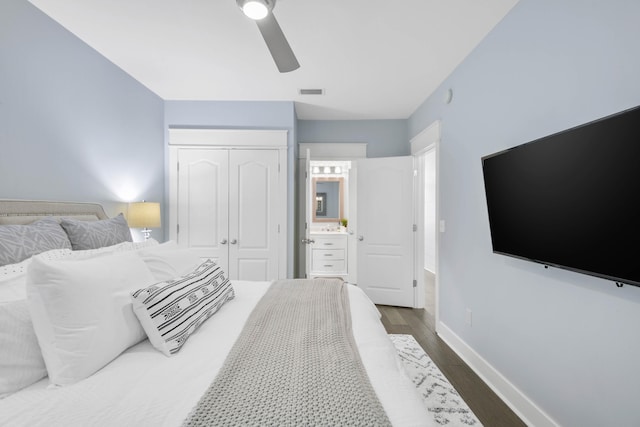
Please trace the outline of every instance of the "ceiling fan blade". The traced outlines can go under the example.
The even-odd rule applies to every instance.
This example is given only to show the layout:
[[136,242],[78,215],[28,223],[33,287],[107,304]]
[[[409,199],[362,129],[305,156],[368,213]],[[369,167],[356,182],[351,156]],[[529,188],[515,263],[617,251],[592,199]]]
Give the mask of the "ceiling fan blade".
[[273,13],[269,13],[266,17],[261,20],[256,21],[259,29],[275,62],[278,69],[281,73],[293,71],[300,67],[298,62]]

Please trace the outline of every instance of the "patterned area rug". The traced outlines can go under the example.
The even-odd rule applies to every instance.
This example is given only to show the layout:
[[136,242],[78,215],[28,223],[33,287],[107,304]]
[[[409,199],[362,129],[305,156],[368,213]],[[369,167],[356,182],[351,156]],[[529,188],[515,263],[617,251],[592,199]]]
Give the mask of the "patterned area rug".
[[434,363],[411,335],[389,334],[397,350],[406,372],[413,381],[424,400],[426,408],[438,425],[459,426],[474,426],[481,427],[482,425],[461,397]]

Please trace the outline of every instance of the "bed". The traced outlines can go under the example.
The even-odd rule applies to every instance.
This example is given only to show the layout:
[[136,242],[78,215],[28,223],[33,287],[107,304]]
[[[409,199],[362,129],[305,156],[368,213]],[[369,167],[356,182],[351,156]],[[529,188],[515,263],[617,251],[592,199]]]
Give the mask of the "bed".
[[[289,412],[285,418],[271,418],[272,425],[371,425],[424,426],[433,424],[411,380],[405,375],[395,350],[380,321],[379,312],[359,288],[334,281],[315,283],[308,281],[255,282],[228,280],[214,263],[203,263],[173,242],[132,242],[123,216],[108,218],[99,204],[82,203],[0,200],[0,252],[10,254],[0,259],[0,403],[0,426],[132,426],[247,425],[233,414],[241,408],[264,418],[251,418],[254,425],[265,425],[278,406]],[[281,349],[270,347],[260,350],[260,340],[268,343],[297,334],[298,325],[289,329],[287,321],[279,320],[272,340],[262,329],[248,335],[249,326],[264,322],[255,320],[258,312],[269,319],[291,307],[302,307],[301,311],[316,312],[315,307],[326,305],[334,317],[344,316],[348,331],[343,341],[354,344],[356,361],[316,346],[321,340],[314,335],[302,338],[307,354],[294,347],[290,359],[303,354],[296,380],[282,383],[283,373],[267,379],[263,365],[251,371],[252,362],[235,366],[230,360],[240,354],[241,362],[263,350],[259,362]],[[215,275],[216,298],[195,325],[184,326],[184,337],[170,341],[153,319],[150,306],[175,293],[176,286],[201,286],[204,275]],[[366,371],[364,390],[373,390],[372,405],[382,407],[382,417],[367,408],[369,419],[361,418],[362,398],[349,383],[344,389],[321,388],[323,371],[344,372],[353,363]],[[250,383],[242,390],[231,390],[243,396],[229,408],[230,418],[218,423],[217,415],[198,418],[209,394],[220,394],[222,383],[234,385],[237,376]],[[345,414],[315,412],[301,416],[296,409],[325,394],[329,406],[335,402]],[[340,315],[335,302],[304,306],[311,291],[327,294],[330,290],[347,302]],[[336,357],[332,364],[318,368],[319,377],[305,373],[307,356],[317,354],[323,359]],[[28,227],[42,227],[47,234],[55,228],[56,237],[33,237],[44,231]],[[284,299],[283,295],[299,293],[297,303]],[[12,247],[13,239],[23,242],[20,248]],[[221,411],[218,400],[212,400],[217,412]],[[266,306],[268,300],[280,306]],[[273,399],[262,407],[264,399]]]

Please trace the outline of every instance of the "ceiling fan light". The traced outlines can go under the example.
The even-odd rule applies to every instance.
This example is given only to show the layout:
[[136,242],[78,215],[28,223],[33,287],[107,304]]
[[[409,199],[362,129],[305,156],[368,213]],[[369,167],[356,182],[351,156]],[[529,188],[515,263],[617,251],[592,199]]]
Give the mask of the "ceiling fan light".
[[250,0],[246,1],[242,7],[242,10],[245,15],[251,19],[255,20],[259,20],[264,18],[269,14],[269,9],[264,1],[260,0]]

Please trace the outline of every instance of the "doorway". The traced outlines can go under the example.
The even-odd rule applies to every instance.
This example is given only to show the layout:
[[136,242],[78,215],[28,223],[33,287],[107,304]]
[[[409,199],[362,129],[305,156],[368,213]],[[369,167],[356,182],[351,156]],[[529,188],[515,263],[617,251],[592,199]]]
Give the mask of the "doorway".
[[438,298],[439,284],[437,271],[438,267],[438,237],[440,229],[440,224],[438,210],[438,153],[440,137],[440,121],[436,121],[417,135],[411,141],[411,151],[416,160],[417,183],[415,196],[416,202],[415,221],[420,231],[416,237],[416,250],[415,273],[418,279],[417,304],[419,308],[424,308],[429,319],[437,328],[439,316],[438,311]]
[[423,267],[425,294],[425,309],[432,321],[435,321],[436,302],[435,280],[436,282],[436,176],[436,154],[435,145],[420,155],[424,159],[420,162],[422,169],[422,177],[424,188],[423,194],[424,218],[424,223],[423,230],[424,236]]
[[[413,222],[416,226],[413,255],[409,257],[409,265],[404,268],[413,269],[415,296],[413,307],[418,308],[428,307],[436,325],[438,324],[438,277],[437,272],[438,260],[437,243],[440,224],[437,211],[438,201],[437,185],[438,147],[440,136],[440,124],[438,120],[411,139],[411,153],[415,161],[414,166],[407,169],[416,176],[413,197],[416,209],[410,209],[413,213]],[[298,242],[304,241],[298,245],[297,272],[296,277],[305,277],[307,258],[305,241],[310,237],[306,235],[312,220],[305,221],[306,205],[312,202],[306,200],[306,173],[307,167],[306,150],[310,149],[310,159],[337,160],[352,160],[349,194],[354,197],[357,193],[355,186],[357,181],[357,160],[366,158],[366,144],[358,143],[299,143],[299,173],[298,196],[299,203]],[[429,209],[431,219],[429,224],[425,224],[425,189],[427,185],[424,177],[427,173],[424,164],[429,162],[425,154],[429,151],[435,165],[434,177],[431,181],[433,190],[429,193],[435,200]],[[356,238],[361,236],[356,232],[358,224],[352,224],[353,219],[357,218],[358,203],[350,196],[349,208],[350,212],[349,227],[354,233],[348,245],[362,243]],[[431,255],[436,260],[430,264],[432,269],[425,270],[425,244],[426,240],[435,241]],[[356,272],[358,268],[349,266],[349,272]],[[355,251],[349,246],[349,253],[359,253]],[[420,231],[432,230],[430,234]],[[359,283],[357,279],[348,281]]]
[[[310,172],[311,166],[311,161],[324,161],[329,166],[334,165],[333,173],[338,162],[353,162],[349,171],[349,179],[345,181],[344,193],[348,195],[344,205],[349,207],[345,216],[348,221],[347,253],[356,253],[355,232],[353,231],[357,225],[356,216],[357,208],[355,199],[357,195],[356,182],[357,175],[355,161],[366,158],[366,143],[320,143],[306,142],[298,144],[298,165],[297,202],[296,229],[297,233],[296,240],[297,245],[294,277],[304,278],[311,262],[310,256],[307,252],[309,248],[305,242],[310,236],[306,235],[311,231],[311,226],[313,222],[311,215],[307,218],[307,207],[312,202],[310,197],[307,201],[307,193],[311,198],[311,193],[308,188],[311,184],[311,176]],[[356,282],[356,272],[355,257],[347,260],[347,282]],[[310,158],[306,157],[309,150]]]

